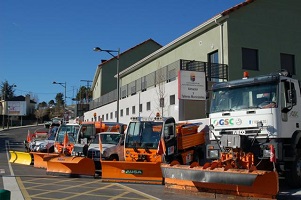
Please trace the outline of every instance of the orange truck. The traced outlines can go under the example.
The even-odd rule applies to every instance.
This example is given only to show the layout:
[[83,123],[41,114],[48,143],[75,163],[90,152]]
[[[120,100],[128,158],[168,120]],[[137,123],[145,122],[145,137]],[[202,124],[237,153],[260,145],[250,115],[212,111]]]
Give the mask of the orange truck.
[[177,124],[173,117],[161,118],[163,117],[147,118],[137,117],[132,118],[127,127],[127,131],[125,135],[124,144],[124,149],[125,161],[111,161],[103,160],[101,161],[102,169],[102,181],[125,182],[145,183],[154,184],[162,184],[164,181],[160,167],[161,163],[169,163],[190,164],[194,162],[199,162],[203,159],[205,138],[204,137],[204,133],[198,130],[199,124],[189,124],[185,123]]

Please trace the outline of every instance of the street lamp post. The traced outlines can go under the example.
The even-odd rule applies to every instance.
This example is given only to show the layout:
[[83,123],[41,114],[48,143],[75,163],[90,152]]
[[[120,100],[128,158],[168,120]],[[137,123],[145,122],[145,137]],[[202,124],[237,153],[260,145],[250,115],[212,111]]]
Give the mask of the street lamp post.
[[[119,122],[119,98],[120,92],[119,81],[120,83],[119,78],[120,80],[119,73],[119,65],[120,55],[120,51],[119,47],[118,50],[105,50],[98,47],[96,47],[92,50],[99,52],[104,51],[110,54],[112,57],[117,59],[117,109],[116,114],[117,112],[116,117],[117,117],[116,120],[118,124]],[[113,52],[117,53],[117,57],[111,53],[113,53]]]
[[[66,104],[66,82],[62,83],[63,82],[59,82],[53,81],[53,84],[58,84],[62,86],[63,88],[64,86],[64,102],[63,106],[64,110],[64,114],[65,114]],[[65,116],[64,117],[65,119]]]

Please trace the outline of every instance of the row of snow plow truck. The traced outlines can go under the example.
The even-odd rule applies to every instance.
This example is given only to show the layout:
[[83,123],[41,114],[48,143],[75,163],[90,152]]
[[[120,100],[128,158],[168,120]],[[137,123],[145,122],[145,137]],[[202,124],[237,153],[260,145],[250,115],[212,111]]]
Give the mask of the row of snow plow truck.
[[55,130],[55,137],[52,145],[51,150],[47,148],[47,152],[29,152],[33,155],[34,161],[34,167],[41,168],[47,168],[47,161],[51,159],[51,158],[58,157],[63,153],[62,148],[63,150],[63,142],[65,134],[68,134],[69,140],[69,145],[67,145],[64,151],[64,153],[69,154],[72,150],[73,146],[75,142],[74,138],[76,138],[76,136],[80,128],[80,125],[76,123],[69,123],[65,124],[61,124],[58,128],[53,130],[54,132]]
[[127,127],[124,142],[124,149],[125,161],[115,161],[101,160],[102,172],[102,181],[109,182],[127,182],[153,184],[163,184],[164,182],[160,166],[161,163],[169,163],[174,162],[182,164],[190,164],[195,161],[199,162],[203,158],[203,154],[202,154],[205,142],[204,133],[198,131],[199,124],[190,124],[184,123],[180,124],[176,124],[174,117],[157,117],[153,118],[133,117]]
[[55,149],[60,155],[47,160],[47,168],[46,173],[49,174],[61,175],[74,176],[86,175],[91,176],[95,176],[95,165],[93,159],[87,157],[88,153],[88,149],[89,145],[95,137],[97,133],[105,131],[118,131],[120,127],[117,123],[107,122],[96,121],[92,122],[82,122],[79,129],[76,133],[66,134],[58,134],[59,142],[55,144]]
[[212,88],[212,97],[210,114],[209,137],[210,141],[206,148],[206,157],[212,161],[200,166],[166,165],[161,165],[166,187],[196,191],[201,191],[226,194],[230,194],[240,196],[261,198],[276,198],[279,191],[279,177],[284,178],[287,185],[296,188],[301,188],[301,115],[300,82],[292,77],[285,71],[251,78],[246,77],[240,80],[218,83],[214,84]]

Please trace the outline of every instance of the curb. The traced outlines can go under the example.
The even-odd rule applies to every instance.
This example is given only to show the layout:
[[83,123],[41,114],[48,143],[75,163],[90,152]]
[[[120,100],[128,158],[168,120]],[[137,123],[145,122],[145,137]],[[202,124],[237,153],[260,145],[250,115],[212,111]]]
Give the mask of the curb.
[[14,129],[22,128],[29,127],[40,126],[44,124],[39,124],[37,125],[33,125],[19,126],[15,126],[8,128],[10,129],[4,128],[5,129],[1,128],[0,127],[0,132],[3,131]]

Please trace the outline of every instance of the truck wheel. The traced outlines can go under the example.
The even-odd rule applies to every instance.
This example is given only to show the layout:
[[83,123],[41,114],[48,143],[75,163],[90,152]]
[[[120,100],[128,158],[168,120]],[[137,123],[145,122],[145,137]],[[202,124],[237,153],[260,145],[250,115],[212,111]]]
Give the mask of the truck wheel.
[[198,163],[199,165],[203,165],[204,163],[204,154],[202,148],[196,148],[194,152],[193,159],[193,161]]
[[51,146],[48,151],[49,153],[53,153],[54,151],[54,146]]
[[119,161],[118,156],[116,155],[111,155],[109,158],[110,161]]
[[299,151],[296,156],[296,157],[295,161],[291,162],[289,170],[291,170],[286,173],[286,181],[289,186],[293,188],[300,188],[301,186],[301,154]]

